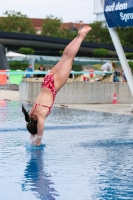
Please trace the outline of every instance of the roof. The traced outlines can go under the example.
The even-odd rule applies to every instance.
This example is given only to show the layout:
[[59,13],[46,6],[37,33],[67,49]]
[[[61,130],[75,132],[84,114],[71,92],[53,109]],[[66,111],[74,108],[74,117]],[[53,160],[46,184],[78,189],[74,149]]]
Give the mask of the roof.
[[[77,30],[78,30],[82,27],[88,25],[88,24],[82,22],[84,21],[79,21],[78,23],[71,22],[67,22],[62,24],[63,27],[74,30],[74,29]],[[45,19],[41,19],[37,18],[39,19],[35,18],[30,18],[28,19],[32,21],[33,25],[36,29],[41,29],[42,28],[43,20]]]
[[43,21],[44,19],[30,18],[28,19],[31,20],[33,24],[33,25],[36,29],[39,28],[39,29],[42,28]]

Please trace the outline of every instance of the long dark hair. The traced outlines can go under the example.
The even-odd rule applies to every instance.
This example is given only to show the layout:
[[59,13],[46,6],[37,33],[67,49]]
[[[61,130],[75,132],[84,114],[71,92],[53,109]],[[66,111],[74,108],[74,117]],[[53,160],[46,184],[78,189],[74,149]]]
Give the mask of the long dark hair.
[[26,120],[27,124],[26,126],[28,131],[32,134],[37,134],[37,120],[35,120],[31,117],[29,115],[28,110],[27,112],[25,108],[22,103],[22,111],[25,117],[25,122]]

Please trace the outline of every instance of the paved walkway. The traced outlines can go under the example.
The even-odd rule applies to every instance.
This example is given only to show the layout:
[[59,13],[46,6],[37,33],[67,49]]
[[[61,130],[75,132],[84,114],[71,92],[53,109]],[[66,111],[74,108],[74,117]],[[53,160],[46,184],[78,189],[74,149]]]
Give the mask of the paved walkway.
[[133,105],[131,104],[68,104],[70,105],[64,105],[69,107],[68,108],[80,109],[84,110],[88,110],[101,112],[114,113],[121,114],[132,115],[133,117],[133,113],[130,111],[132,111],[132,107]]
[[[71,104],[59,105],[55,104],[55,106],[60,106],[68,108],[80,109],[84,110],[88,110],[102,112],[116,113],[120,114],[124,114],[131,115],[133,116],[133,113],[131,112],[133,109],[133,104]],[[0,100],[9,99],[7,100],[15,101],[19,101],[19,91],[7,90],[0,90]]]
[[19,101],[19,91],[7,90],[0,90],[0,100],[9,99],[7,100],[15,101]]

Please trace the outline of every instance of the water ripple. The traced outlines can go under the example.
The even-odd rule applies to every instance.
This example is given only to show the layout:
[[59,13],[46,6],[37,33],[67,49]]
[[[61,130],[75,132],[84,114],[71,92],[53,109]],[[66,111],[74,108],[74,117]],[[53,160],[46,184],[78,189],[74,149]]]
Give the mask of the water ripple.
[[[29,143],[29,134],[26,130],[24,118],[21,109],[21,103],[15,102],[1,101],[0,104],[0,184],[0,200],[7,200],[11,199],[16,200],[23,200],[27,199],[38,200],[95,200],[124,199],[133,200],[133,194],[133,139],[132,135],[133,131],[133,117],[131,116],[112,114],[61,108],[54,107],[50,115],[46,120],[42,144],[39,148],[34,146]],[[30,105],[24,105],[29,109],[30,109]]]

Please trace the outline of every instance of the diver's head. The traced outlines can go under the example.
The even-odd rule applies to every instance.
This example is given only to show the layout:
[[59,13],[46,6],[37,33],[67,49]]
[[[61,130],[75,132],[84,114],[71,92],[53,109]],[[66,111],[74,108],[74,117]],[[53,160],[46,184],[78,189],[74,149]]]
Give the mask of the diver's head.
[[30,117],[28,113],[28,110],[27,112],[23,105],[22,103],[22,111],[25,116],[25,121],[27,122],[26,126],[28,131],[33,135],[37,134],[37,118],[35,117]]

